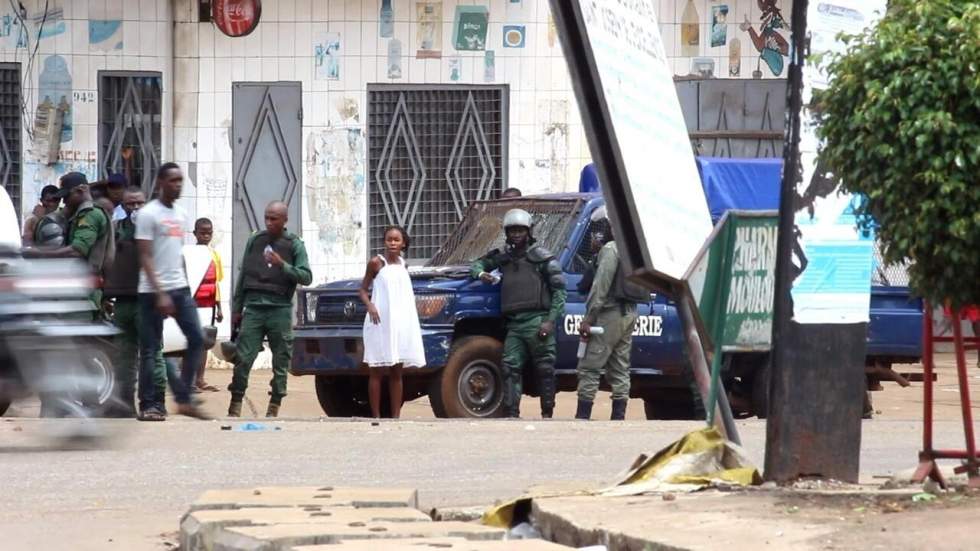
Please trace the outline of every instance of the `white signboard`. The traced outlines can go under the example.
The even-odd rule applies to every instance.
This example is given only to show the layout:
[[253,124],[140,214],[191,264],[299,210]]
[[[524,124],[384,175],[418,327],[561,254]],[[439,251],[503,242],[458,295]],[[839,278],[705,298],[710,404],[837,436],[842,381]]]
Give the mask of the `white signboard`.
[[[584,23],[584,41],[594,57],[594,74],[598,77],[625,174],[624,189],[616,189],[602,182],[603,191],[614,218],[630,217],[642,251],[643,265],[635,265],[635,258],[626,257],[632,269],[647,269],[676,281],[680,280],[713,228],[673,80],[671,67],[665,53],[655,14],[656,0],[632,0],[628,2],[601,0],[558,0],[551,5],[577,5]],[[603,154],[594,132],[589,132],[592,154],[603,176],[611,168],[611,155]],[[597,106],[584,103],[579,89],[580,108],[584,121]],[[621,212],[612,194],[625,194],[629,212]],[[570,66],[582,60],[569,58]],[[565,44],[568,58],[569,45]]]
[[[810,104],[813,90],[825,88],[828,83],[826,74],[808,61],[804,69],[803,108],[801,115],[800,160],[804,175],[797,188],[796,239],[793,260],[797,273],[792,285],[793,319],[799,323],[857,323],[869,321],[870,292],[874,240],[870,233],[863,234],[857,229],[854,207],[858,198],[839,192],[837,179],[817,162],[818,141],[812,111],[805,106]],[[885,0],[811,0],[808,7],[807,24],[810,37],[810,56],[828,52],[839,52],[846,46],[836,38],[838,33],[855,34],[874,24],[885,11]]]

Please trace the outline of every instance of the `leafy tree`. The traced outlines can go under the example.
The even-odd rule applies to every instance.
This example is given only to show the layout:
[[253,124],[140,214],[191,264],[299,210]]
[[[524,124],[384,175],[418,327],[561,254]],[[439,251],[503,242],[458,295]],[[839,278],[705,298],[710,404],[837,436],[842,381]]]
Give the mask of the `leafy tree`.
[[980,303],[980,71],[980,0],[891,0],[887,13],[877,26],[861,35],[846,37],[847,50],[826,59],[831,85],[814,96],[820,123],[818,134],[824,141],[820,158],[841,181],[844,190],[865,196],[862,214],[869,215],[882,244],[886,263],[909,262],[910,285],[914,292],[938,304],[949,300],[953,306]]

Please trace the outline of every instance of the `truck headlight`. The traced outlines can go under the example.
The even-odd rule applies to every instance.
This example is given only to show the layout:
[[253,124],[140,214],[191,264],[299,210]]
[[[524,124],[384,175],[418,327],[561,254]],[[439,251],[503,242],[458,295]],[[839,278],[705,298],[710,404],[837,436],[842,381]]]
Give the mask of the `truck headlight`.
[[305,293],[306,309],[306,318],[307,322],[316,323],[318,302],[318,295],[313,293]]
[[424,320],[430,319],[436,317],[442,313],[451,299],[451,295],[445,294],[434,294],[432,295],[416,295],[416,306],[419,319]]

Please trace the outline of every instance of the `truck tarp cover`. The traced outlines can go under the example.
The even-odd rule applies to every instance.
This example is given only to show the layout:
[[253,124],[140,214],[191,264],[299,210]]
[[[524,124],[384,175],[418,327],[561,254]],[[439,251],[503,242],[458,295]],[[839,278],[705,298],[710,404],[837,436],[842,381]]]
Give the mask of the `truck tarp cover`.
[[717,223],[727,210],[778,210],[782,164],[782,159],[775,158],[761,159],[740,159],[705,157],[697,157],[696,161],[713,223]]
[[[712,219],[712,224],[716,224],[727,210],[778,210],[782,163],[782,159],[775,158],[755,159],[741,159],[706,157],[695,157]],[[579,187],[579,192],[596,192],[601,190],[594,164],[589,163],[582,170]]]

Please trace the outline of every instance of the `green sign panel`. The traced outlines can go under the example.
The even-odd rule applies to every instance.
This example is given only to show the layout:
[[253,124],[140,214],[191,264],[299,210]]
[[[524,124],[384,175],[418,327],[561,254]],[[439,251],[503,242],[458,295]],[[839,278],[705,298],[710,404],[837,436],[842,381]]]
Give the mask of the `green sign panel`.
[[457,6],[453,26],[453,43],[456,50],[463,51],[482,51],[486,49],[486,41],[488,30],[488,23],[489,15],[487,6]]
[[687,275],[686,279],[697,302],[702,322],[716,345],[721,344],[721,351],[768,351],[771,345],[772,311],[774,288],[778,213],[774,211],[729,211],[715,229]]

